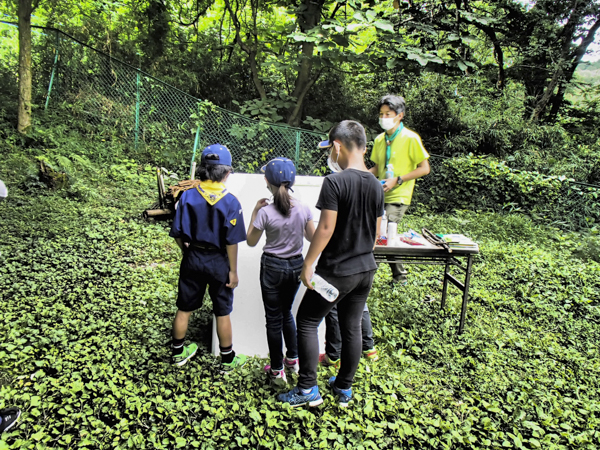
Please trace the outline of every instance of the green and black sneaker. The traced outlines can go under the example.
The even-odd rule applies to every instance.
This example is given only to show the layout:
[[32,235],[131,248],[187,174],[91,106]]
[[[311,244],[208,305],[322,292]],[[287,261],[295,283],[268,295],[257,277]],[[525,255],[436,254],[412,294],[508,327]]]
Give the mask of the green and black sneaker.
[[195,343],[191,343],[188,345],[184,345],[182,353],[172,356],[173,361],[173,365],[178,366],[182,366],[186,364],[196,353],[198,349],[198,345]]
[[221,367],[221,372],[224,373],[230,372],[238,368],[239,368],[243,367],[246,363],[248,358],[246,355],[236,354],[236,355],[232,361],[233,362],[227,363],[221,363],[222,369]]

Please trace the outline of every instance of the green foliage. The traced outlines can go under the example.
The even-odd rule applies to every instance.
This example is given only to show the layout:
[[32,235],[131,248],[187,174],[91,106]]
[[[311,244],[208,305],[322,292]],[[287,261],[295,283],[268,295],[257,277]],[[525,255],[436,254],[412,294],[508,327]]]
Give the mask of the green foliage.
[[255,99],[246,101],[241,105],[237,100],[232,100],[232,103],[240,107],[240,113],[252,117],[274,123],[279,122],[284,118],[277,112],[289,108],[294,104],[295,99],[284,92],[271,92],[266,100]]
[[416,200],[427,204],[431,208],[437,211],[450,211],[456,209],[486,210],[524,213],[543,223],[552,223],[567,228],[588,228],[600,221],[600,189],[575,184],[564,177],[545,176],[538,173],[513,170],[505,163],[486,157],[469,157],[445,159],[441,165],[436,168],[426,181],[428,188],[423,189],[417,188]]
[[[369,301],[380,361],[360,363],[354,386],[354,400],[348,410],[337,407],[325,384],[333,369],[320,369],[318,381],[326,403],[321,408],[292,410],[275,402],[276,391],[265,385],[263,361],[254,358],[242,371],[223,376],[207,348],[211,317],[208,303],[192,318],[189,338],[202,343],[201,354],[180,370],[169,365],[169,333],[175,309],[176,284],[180,254],[165,226],[140,221],[141,205],[153,203],[155,192],[151,169],[124,157],[109,164],[93,164],[89,173],[73,164],[72,181],[85,180],[93,194],[81,199],[63,191],[21,190],[27,171],[20,166],[36,167],[36,159],[11,146],[9,163],[0,167],[0,178],[8,183],[11,196],[0,205],[0,287],[2,307],[0,322],[0,406],[15,405],[24,410],[20,425],[0,437],[0,448],[201,448],[342,449],[567,448],[596,449],[600,444],[599,340],[600,264],[581,255],[583,246],[592,254],[597,234],[568,233],[535,223],[519,214],[456,212],[450,215],[422,213],[407,216],[402,228],[427,228],[441,233],[462,232],[479,241],[482,252],[475,262],[466,332],[457,336],[460,295],[451,288],[446,312],[423,298],[441,296],[440,268],[429,266],[411,266],[409,286],[391,289],[389,267],[379,268]],[[235,298],[243,298],[243,285],[239,287]],[[94,146],[80,148],[86,156]],[[9,155],[7,147],[0,147],[0,154]]]

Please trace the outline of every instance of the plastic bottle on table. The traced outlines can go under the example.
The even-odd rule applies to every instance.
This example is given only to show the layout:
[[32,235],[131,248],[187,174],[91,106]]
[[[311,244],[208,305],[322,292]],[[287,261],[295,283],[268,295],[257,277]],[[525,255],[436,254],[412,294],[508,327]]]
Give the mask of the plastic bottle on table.
[[311,284],[314,288],[314,290],[320,294],[326,301],[332,302],[336,300],[339,295],[339,290],[329,283],[317,274],[314,274],[311,279]]
[[381,219],[381,221],[379,233],[380,237],[377,243],[380,245],[387,245],[387,235],[388,223],[387,214],[385,210],[384,209],[384,213]]

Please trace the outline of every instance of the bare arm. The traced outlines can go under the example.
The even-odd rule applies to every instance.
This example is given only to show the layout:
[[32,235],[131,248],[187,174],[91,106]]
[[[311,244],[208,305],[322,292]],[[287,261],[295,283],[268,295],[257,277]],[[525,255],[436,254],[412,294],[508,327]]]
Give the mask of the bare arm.
[[253,224],[255,220],[259,210],[268,204],[266,197],[258,201],[253,211],[247,232],[247,244],[251,247],[256,246],[260,239],[262,235],[263,231],[255,228]]
[[300,277],[304,285],[309,289],[313,289],[310,281],[313,275],[313,265],[318,257],[328,244],[335,228],[337,220],[337,211],[327,210],[322,210],[321,213],[319,223],[313,237],[312,241],[305,259]]
[[229,283],[226,284],[227,287],[234,289],[238,286],[239,280],[237,272],[238,243],[233,245],[227,245],[226,248],[229,261],[230,270],[229,271]]
[[381,222],[382,218],[381,216],[377,218],[376,239],[375,238],[374,249],[376,245],[376,244],[380,237]]
[[[416,165],[418,166],[415,169],[407,174],[401,176],[400,179],[404,182],[420,178],[430,173],[430,167],[429,163],[427,159],[426,159]],[[393,188],[397,185],[398,181],[397,177],[389,179],[388,178],[383,186],[385,192],[387,192]]]
[[412,171],[407,174],[401,176],[402,181],[408,181],[422,177],[430,173],[430,166],[427,158],[420,163],[416,165],[418,166]]
[[175,241],[181,250],[184,251],[185,247],[184,245],[184,241],[180,238],[175,238],[174,237]]
[[306,225],[304,231],[304,235],[306,239],[311,243],[315,232],[315,227],[314,222],[313,220],[309,220]]
[[369,169],[369,171],[375,175],[377,178],[378,174],[378,166],[376,163],[374,166]]

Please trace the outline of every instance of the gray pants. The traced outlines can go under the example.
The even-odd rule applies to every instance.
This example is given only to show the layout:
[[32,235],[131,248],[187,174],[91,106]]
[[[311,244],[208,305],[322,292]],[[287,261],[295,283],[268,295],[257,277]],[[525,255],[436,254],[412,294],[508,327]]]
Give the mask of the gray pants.
[[[403,217],[409,206],[409,205],[400,204],[392,203],[385,204],[385,208],[388,220],[388,223],[393,222],[399,224]],[[407,280],[407,272],[403,264],[399,263],[390,263],[390,268],[392,272],[393,279],[395,283],[405,283]]]

